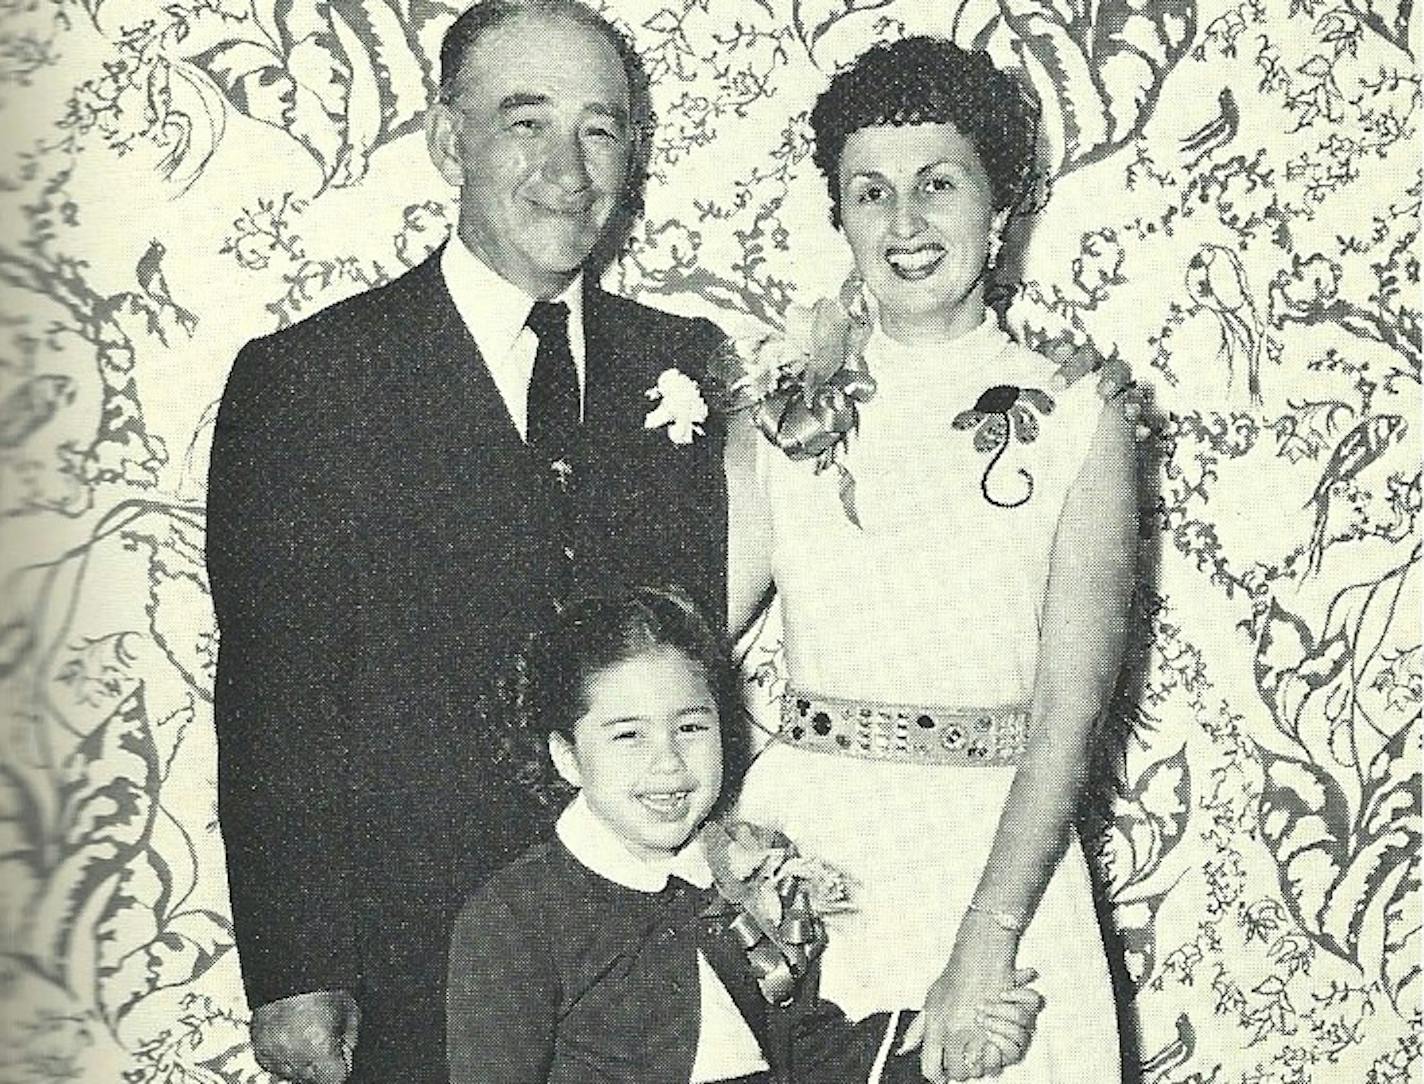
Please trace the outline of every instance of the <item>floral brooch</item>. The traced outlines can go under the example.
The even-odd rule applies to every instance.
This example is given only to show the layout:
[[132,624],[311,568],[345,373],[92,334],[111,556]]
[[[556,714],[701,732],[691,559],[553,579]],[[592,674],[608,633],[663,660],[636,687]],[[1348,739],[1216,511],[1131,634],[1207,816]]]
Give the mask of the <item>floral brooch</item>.
[[839,477],[839,497],[848,521],[861,527],[856,509],[854,478],[840,459],[859,423],[859,407],[872,399],[877,386],[867,370],[863,351],[870,334],[869,316],[833,299],[821,299],[811,308],[793,305],[788,309],[786,332],[759,340],[751,352],[752,363],[733,387],[734,408],[751,407],[753,421],[764,437],[794,461],[813,461],[817,475],[834,467]]
[[675,444],[691,444],[696,436],[702,435],[709,411],[696,381],[675,368],[668,368],[660,374],[654,387],[645,392],[646,397],[656,403],[644,419],[644,428],[649,430],[666,427],[668,438]]

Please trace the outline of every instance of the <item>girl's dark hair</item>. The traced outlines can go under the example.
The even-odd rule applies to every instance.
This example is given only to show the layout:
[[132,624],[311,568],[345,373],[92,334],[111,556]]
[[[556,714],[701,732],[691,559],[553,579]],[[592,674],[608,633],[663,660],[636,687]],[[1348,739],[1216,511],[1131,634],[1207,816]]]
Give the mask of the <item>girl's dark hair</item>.
[[[483,35],[519,17],[563,17],[600,35],[612,46],[620,60],[629,89],[631,138],[628,171],[622,200],[587,264],[598,269],[614,258],[644,210],[655,121],[648,73],[645,63],[629,37],[602,14],[578,0],[479,0],[452,23],[443,36],[439,54],[438,100],[453,103],[459,89],[459,77],[466,57]],[[557,62],[557,58],[526,58],[519,62],[530,65]]]
[[507,673],[499,699],[514,739],[512,746],[517,782],[547,806],[563,805],[574,791],[552,769],[548,752],[549,737],[556,733],[573,742],[575,721],[588,711],[587,684],[601,671],[651,650],[671,648],[702,668],[718,708],[724,761],[723,788],[717,809],[725,807],[747,765],[748,740],[737,677],[724,644],[689,597],[679,589],[643,586],[570,601],[546,626],[530,635]]
[[858,129],[880,125],[951,124],[972,144],[988,174],[994,210],[1017,209],[1033,191],[1039,103],[1026,81],[996,67],[985,51],[965,51],[947,40],[928,36],[912,36],[870,47],[849,66],[837,73],[815,103],[809,120],[814,134],[814,160],[826,179],[832,204],[831,221],[838,229],[841,223],[839,165],[847,138]]

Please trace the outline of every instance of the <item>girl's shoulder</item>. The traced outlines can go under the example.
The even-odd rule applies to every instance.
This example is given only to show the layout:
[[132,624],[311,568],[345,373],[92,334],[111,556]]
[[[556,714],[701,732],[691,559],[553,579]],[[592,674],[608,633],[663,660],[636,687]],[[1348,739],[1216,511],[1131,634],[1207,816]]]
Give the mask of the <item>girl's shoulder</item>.
[[503,912],[529,916],[560,904],[569,894],[577,879],[577,870],[564,849],[555,840],[534,844],[492,875],[466,899],[463,911],[486,911],[497,909]]

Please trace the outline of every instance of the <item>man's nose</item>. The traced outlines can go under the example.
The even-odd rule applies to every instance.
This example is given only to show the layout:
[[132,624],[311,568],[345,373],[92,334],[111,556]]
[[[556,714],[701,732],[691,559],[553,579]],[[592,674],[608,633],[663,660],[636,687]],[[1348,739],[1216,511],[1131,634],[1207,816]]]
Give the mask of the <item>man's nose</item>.
[[541,171],[545,179],[568,192],[578,192],[588,187],[591,181],[587,168],[584,149],[576,133],[560,139],[553,145]]

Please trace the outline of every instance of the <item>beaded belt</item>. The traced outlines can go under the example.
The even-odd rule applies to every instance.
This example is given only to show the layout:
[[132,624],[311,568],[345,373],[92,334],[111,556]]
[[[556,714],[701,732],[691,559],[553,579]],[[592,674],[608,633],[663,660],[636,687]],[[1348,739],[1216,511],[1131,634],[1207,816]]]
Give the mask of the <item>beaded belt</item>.
[[1027,746],[1030,711],[1022,705],[993,708],[945,708],[838,699],[788,689],[782,701],[780,731],[776,740],[793,747],[865,759],[954,766],[1000,766],[1018,764]]

